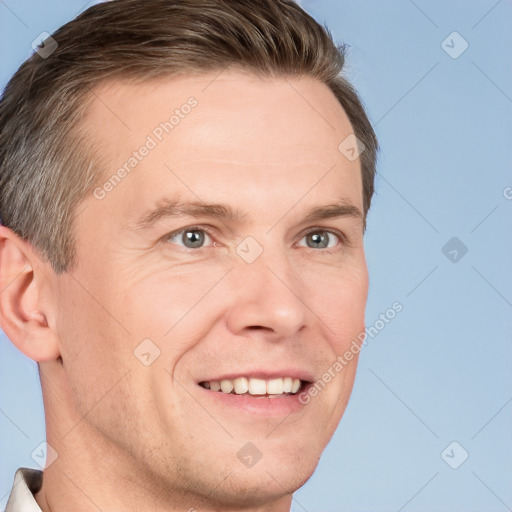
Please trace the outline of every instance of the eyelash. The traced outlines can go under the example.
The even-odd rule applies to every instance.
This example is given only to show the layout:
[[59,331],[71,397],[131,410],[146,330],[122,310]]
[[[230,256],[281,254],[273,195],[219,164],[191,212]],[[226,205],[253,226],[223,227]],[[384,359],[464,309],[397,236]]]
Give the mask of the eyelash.
[[[302,234],[301,240],[306,236],[312,233],[321,232],[326,232],[339,238],[341,246],[350,246],[350,243],[345,234],[337,229],[332,228],[326,229],[328,228],[314,227],[316,228],[311,228]],[[180,229],[180,230],[169,233],[164,236],[162,240],[166,242],[173,237],[188,231],[202,231],[207,234],[210,238],[214,239],[213,235],[207,227],[199,225],[195,225]],[[319,253],[324,254],[332,254],[339,251],[341,247],[337,246],[329,249],[316,249],[305,247]],[[186,247],[180,246],[181,252],[189,253],[198,251],[202,249],[207,249],[211,247],[188,248]]]

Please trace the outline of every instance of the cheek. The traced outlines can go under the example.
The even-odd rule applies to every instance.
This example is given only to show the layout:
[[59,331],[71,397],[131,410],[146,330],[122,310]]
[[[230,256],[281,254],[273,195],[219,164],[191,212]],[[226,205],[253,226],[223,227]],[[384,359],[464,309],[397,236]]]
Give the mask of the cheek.
[[141,352],[144,343],[144,352],[156,353],[159,357],[151,367],[165,364],[166,371],[164,377],[170,378],[167,371],[173,376],[177,364],[189,350],[202,340],[225,310],[225,306],[220,302],[218,292],[221,286],[221,282],[227,271],[219,267],[205,266],[201,269],[196,265],[193,271],[183,268],[154,269],[154,273],[144,271],[145,275],[133,274],[129,278],[122,277],[123,286],[118,303],[123,305],[116,310],[117,317],[127,326],[131,334],[131,353],[127,356],[135,360],[133,352]]
[[307,280],[308,285],[307,304],[322,321],[321,325],[325,326],[325,337],[331,341],[332,348],[339,354],[360,332],[364,331],[365,318],[365,310],[368,293],[368,273],[364,258],[357,263],[344,268],[320,270],[310,274]]
[[191,317],[196,320],[202,316],[195,312],[201,307],[201,302],[222,278],[226,274],[225,270],[206,265],[202,267],[195,266],[194,271],[178,269],[157,270],[153,273],[140,279],[136,276],[126,283],[121,291],[124,307],[119,313],[131,327],[133,331],[145,336],[152,332],[164,335],[183,321],[189,322]]
[[117,312],[106,296],[100,296],[83,277],[76,275],[73,279],[68,277],[68,282],[59,290],[58,303],[57,329],[61,347],[63,366],[78,409],[83,414],[91,409],[133,365],[133,339],[126,323],[117,317]]

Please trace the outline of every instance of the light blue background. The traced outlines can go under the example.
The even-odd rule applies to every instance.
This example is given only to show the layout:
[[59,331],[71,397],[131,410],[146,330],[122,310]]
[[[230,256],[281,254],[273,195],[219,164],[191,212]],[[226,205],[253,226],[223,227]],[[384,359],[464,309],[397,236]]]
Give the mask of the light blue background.
[[[359,90],[377,130],[382,148],[373,205],[369,217],[366,244],[371,284],[366,318],[369,326],[397,300],[405,307],[363,350],[352,398],[340,425],[311,480],[295,494],[292,511],[452,511],[505,511],[512,507],[512,202],[503,193],[512,183],[512,1],[306,0],[301,3],[319,22],[328,24],[336,40],[351,44],[345,72]],[[20,466],[36,466],[30,454],[44,438],[43,408],[35,364],[19,354],[4,336],[0,342],[0,508],[4,508],[15,470]],[[6,1],[0,3],[1,86],[31,52],[31,43],[43,30],[50,33],[86,7],[82,1]],[[457,470],[449,467],[440,454],[454,440],[469,453],[469,457]],[[442,41],[456,30],[470,46],[455,60],[443,50]],[[441,252],[443,244],[456,235],[469,251],[455,264]],[[452,52],[460,49],[461,40],[446,41]]]

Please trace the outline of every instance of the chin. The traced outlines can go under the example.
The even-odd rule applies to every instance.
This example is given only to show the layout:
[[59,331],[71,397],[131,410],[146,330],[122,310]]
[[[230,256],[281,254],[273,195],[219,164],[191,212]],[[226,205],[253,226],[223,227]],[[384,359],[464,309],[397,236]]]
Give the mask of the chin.
[[309,480],[317,467],[320,457],[320,453],[307,450],[286,458],[274,457],[269,457],[265,463],[264,458],[251,469],[239,468],[235,469],[229,478],[232,488],[238,500],[242,500],[246,505],[250,503],[257,504],[272,501],[284,496],[289,497]]
[[309,468],[295,468],[293,474],[288,470],[281,470],[275,467],[271,468],[261,468],[257,471],[253,468],[247,471],[235,471],[225,480],[225,484],[216,489],[208,498],[209,505],[215,501],[217,506],[226,511],[233,509],[238,511],[245,508],[261,506],[274,501],[291,499],[291,495],[306,483],[312,476],[317,464]]

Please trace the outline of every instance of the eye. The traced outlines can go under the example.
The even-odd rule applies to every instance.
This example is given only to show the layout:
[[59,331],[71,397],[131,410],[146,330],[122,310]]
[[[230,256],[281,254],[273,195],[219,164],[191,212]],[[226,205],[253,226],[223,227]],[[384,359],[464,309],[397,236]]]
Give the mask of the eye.
[[174,243],[177,245],[181,245],[188,249],[195,249],[203,247],[206,239],[209,238],[211,239],[210,235],[203,229],[196,226],[192,226],[194,227],[185,228],[178,231],[170,234],[166,236],[165,241],[170,243]]
[[306,240],[307,247],[315,249],[330,249],[335,247],[344,240],[343,234],[336,232],[328,230],[323,230],[315,229],[306,234],[306,235],[302,238]]
[[[165,236],[164,241],[170,243],[180,246],[180,245],[186,249],[199,249],[215,245],[208,231],[199,226],[191,226],[169,234]],[[301,240],[306,240],[306,247],[313,249],[333,249],[345,242],[345,236],[337,230],[329,230],[316,228],[305,234]],[[206,244],[209,238],[211,244]],[[299,243],[300,247],[305,245]],[[334,252],[327,250],[326,252]]]

